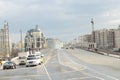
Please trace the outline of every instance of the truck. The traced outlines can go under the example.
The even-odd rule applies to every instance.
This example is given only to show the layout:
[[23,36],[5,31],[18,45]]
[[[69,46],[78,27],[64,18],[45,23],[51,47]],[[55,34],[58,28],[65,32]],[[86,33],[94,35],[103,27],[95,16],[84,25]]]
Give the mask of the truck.
[[27,60],[27,58],[29,54],[29,52],[21,52],[19,53],[18,54],[18,59],[19,65],[25,65]]

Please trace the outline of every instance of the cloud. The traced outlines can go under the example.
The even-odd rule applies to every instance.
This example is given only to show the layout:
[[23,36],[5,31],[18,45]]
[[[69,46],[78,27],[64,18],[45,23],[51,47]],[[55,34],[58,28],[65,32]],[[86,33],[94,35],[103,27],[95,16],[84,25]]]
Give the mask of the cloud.
[[[47,35],[53,35],[58,34],[55,36],[60,35],[70,35],[74,33],[77,35],[81,33],[86,33],[91,32],[91,25],[90,21],[92,17],[93,18],[95,22],[95,28],[97,29],[106,27],[110,27],[108,26],[111,25],[119,24],[120,18],[120,4],[119,6],[120,1],[118,0],[82,0],[84,1],[78,0],[28,0],[0,0],[0,11],[1,19],[5,20],[6,19],[8,20],[10,27],[11,33],[14,34],[15,38],[16,38],[18,34],[20,29],[22,29],[25,34],[27,30],[28,30],[35,27],[36,23],[40,25],[40,29]],[[67,39],[68,37],[66,36],[66,37]],[[59,37],[61,37],[63,38],[62,36]],[[72,36],[71,37],[72,39]],[[65,39],[65,36],[64,38]]]

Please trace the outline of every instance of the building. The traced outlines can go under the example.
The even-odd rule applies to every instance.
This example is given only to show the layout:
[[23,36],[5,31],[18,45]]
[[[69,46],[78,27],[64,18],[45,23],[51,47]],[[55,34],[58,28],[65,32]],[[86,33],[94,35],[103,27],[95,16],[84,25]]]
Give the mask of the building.
[[46,40],[47,44],[47,48],[57,49],[61,49],[63,46],[64,45],[62,41],[61,41],[57,39],[49,38],[47,39]]
[[115,48],[120,48],[120,27],[119,25],[118,30],[117,28],[114,32],[115,37],[114,35],[115,41]]
[[[103,29],[101,30],[97,30],[93,32],[91,33],[93,34],[87,34],[80,37],[79,38],[79,46],[85,48],[92,48],[107,49],[113,49],[115,47],[115,43],[116,43],[116,48],[117,47],[120,45],[118,45],[117,44],[119,44],[119,43],[118,38],[119,36],[120,38],[119,34],[120,34],[119,32],[120,30],[111,29],[107,30],[109,29]],[[116,34],[116,36],[114,35]],[[117,41],[118,41],[117,43],[116,41]],[[116,33],[115,32],[116,30]]]
[[0,29],[0,57],[10,57],[11,53],[11,43],[9,37],[9,27],[8,22],[5,21],[4,24],[4,28],[2,29]]
[[34,49],[39,49],[47,47],[46,46],[46,40],[43,34],[40,30],[38,25],[37,24],[35,29],[31,29],[27,31],[25,38],[25,42],[24,40],[25,44],[25,50],[26,52],[29,48]]
[[114,41],[114,29],[108,29],[110,30],[106,29],[101,29],[103,30],[96,30],[95,33],[95,42],[97,46],[97,48],[104,49],[110,49],[114,48],[114,44],[115,46]]

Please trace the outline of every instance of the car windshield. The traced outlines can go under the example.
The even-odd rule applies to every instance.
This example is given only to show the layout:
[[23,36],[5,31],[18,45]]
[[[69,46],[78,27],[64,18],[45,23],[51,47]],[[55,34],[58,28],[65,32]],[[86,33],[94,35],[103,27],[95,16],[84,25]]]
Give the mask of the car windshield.
[[5,65],[13,64],[13,62],[6,62]]
[[19,57],[19,59],[26,59],[26,57]]
[[38,58],[35,57],[31,57],[27,58],[27,60],[33,60]]
[[28,55],[28,57],[35,57],[35,55]]
[[39,57],[41,55],[35,55]]

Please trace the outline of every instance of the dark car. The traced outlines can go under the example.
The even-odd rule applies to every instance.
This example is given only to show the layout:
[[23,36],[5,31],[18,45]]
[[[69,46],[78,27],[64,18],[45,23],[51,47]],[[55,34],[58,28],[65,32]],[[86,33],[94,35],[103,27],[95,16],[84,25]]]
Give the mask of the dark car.
[[8,69],[16,69],[16,64],[15,63],[11,61],[8,61],[4,63],[3,66],[3,70]]

